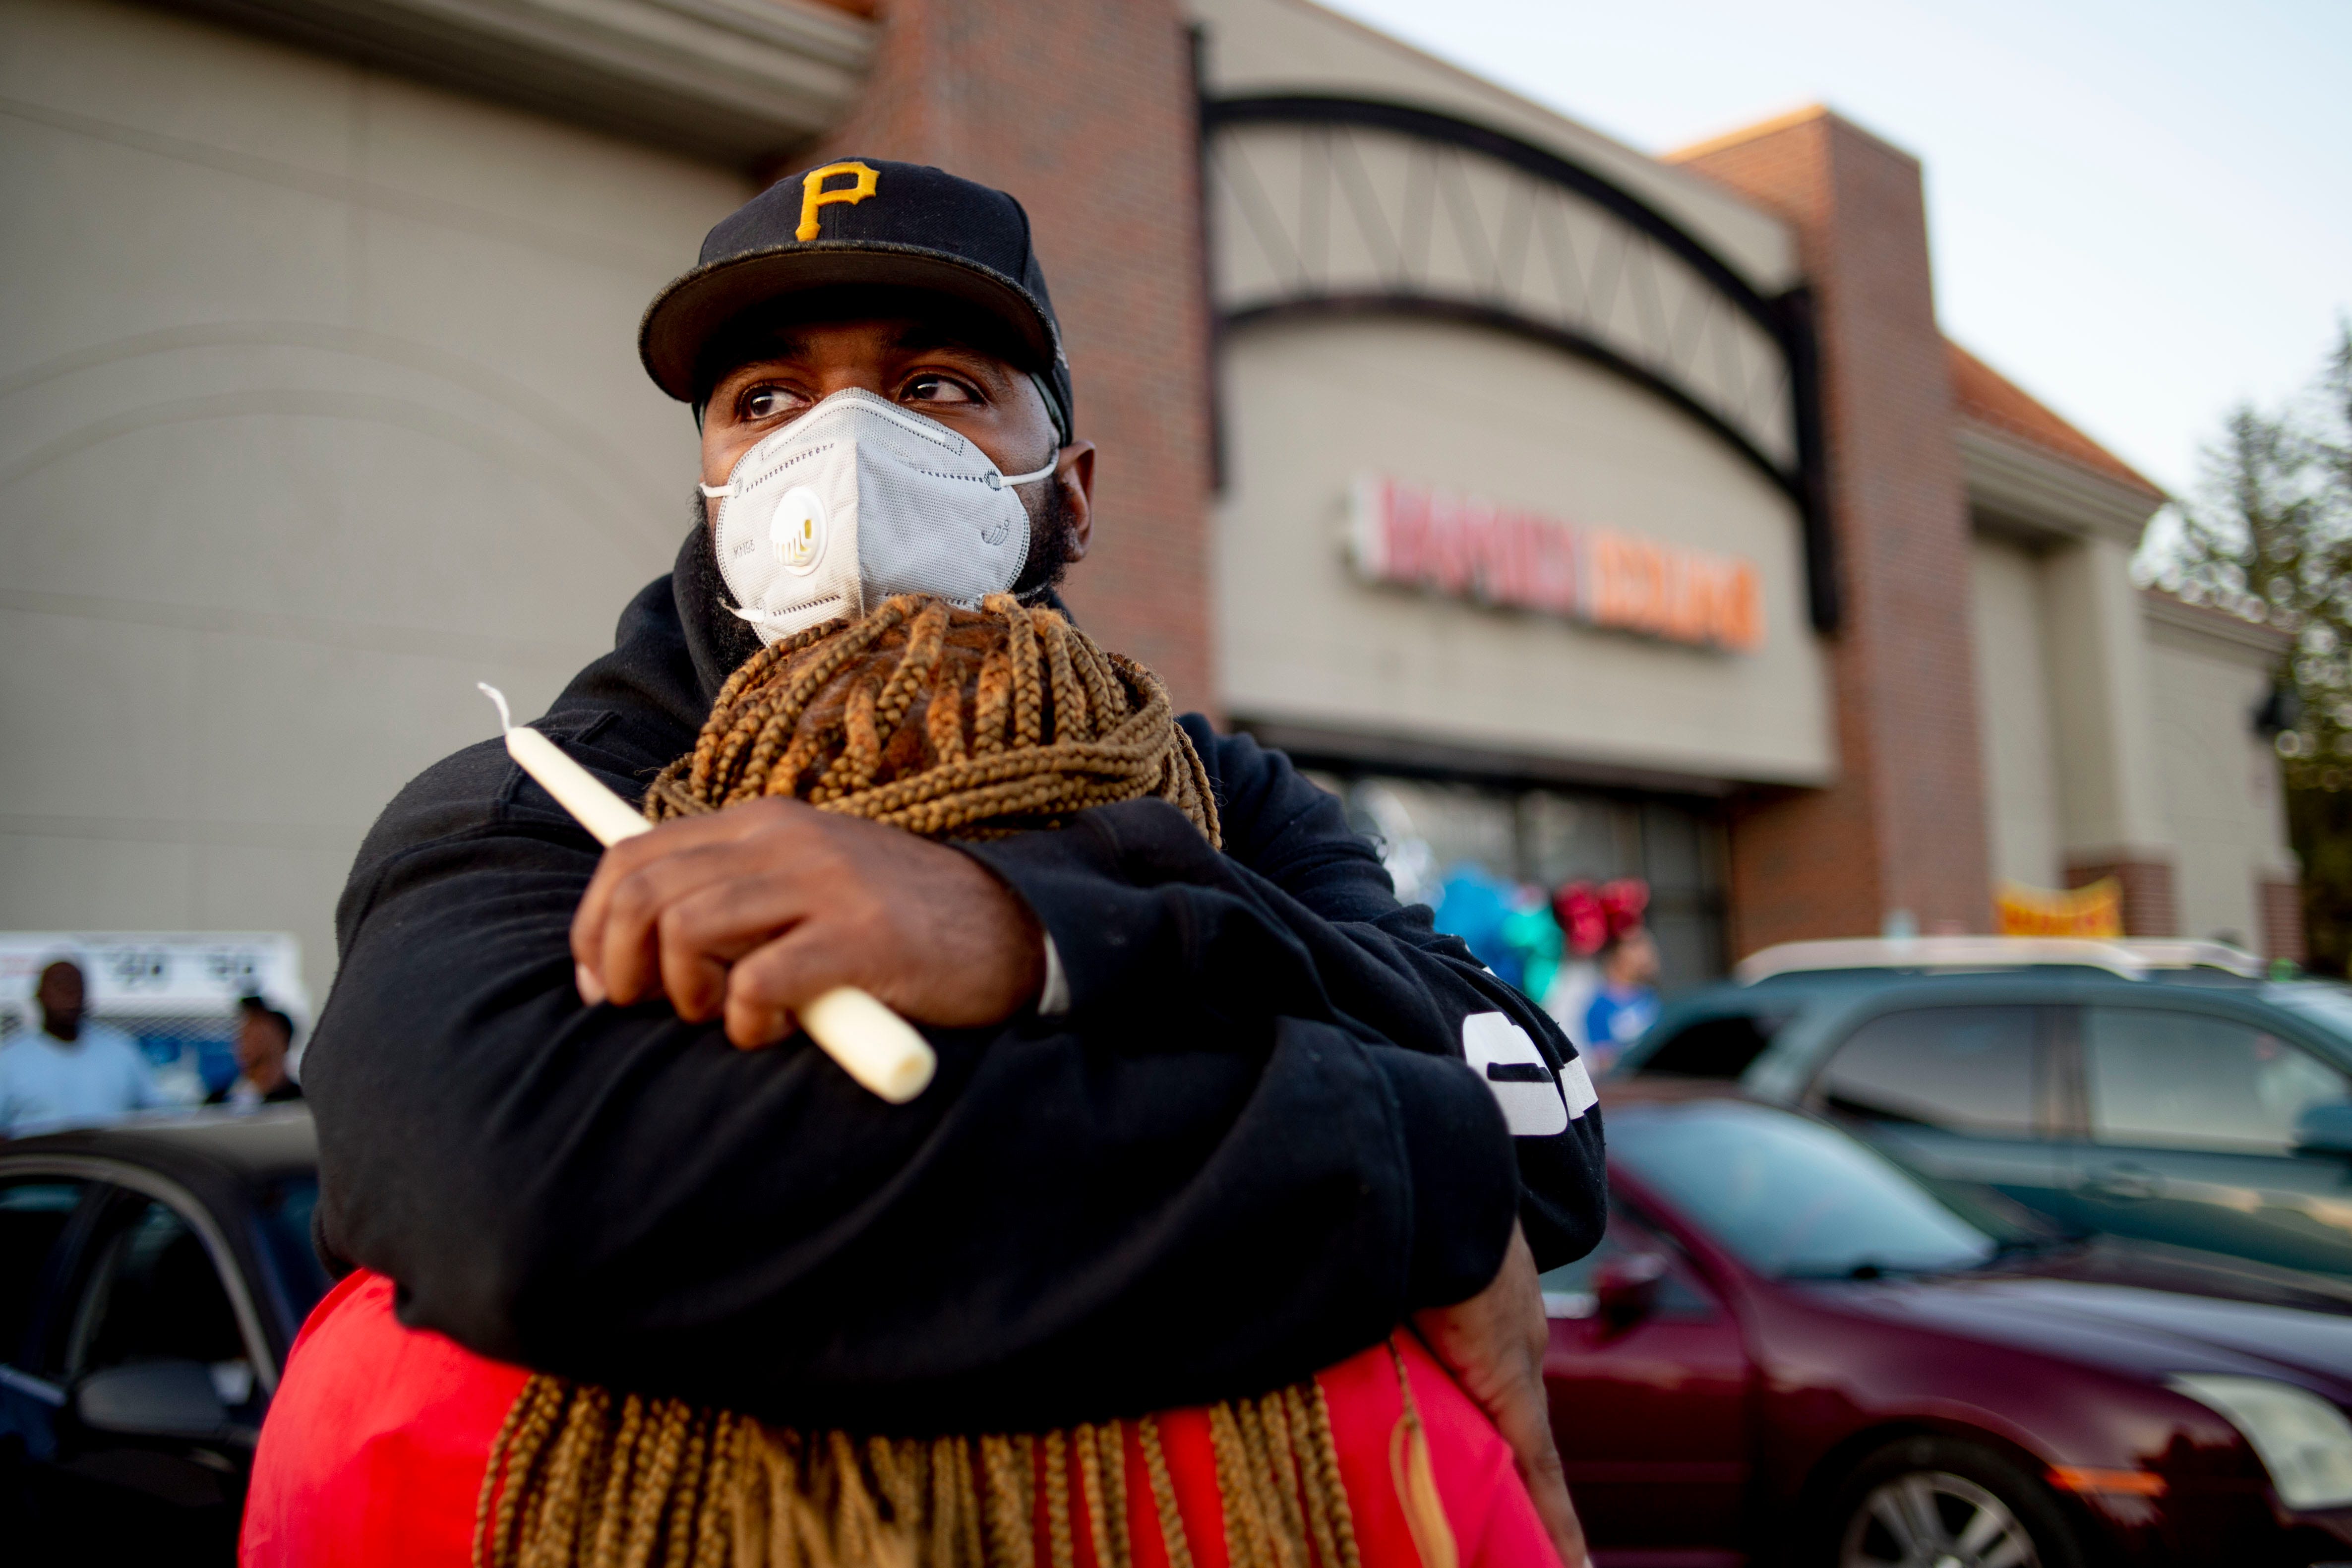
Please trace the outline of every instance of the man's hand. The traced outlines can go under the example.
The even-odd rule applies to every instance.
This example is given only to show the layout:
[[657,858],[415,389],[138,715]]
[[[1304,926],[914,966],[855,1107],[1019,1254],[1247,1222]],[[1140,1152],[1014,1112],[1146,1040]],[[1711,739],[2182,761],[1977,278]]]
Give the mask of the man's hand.
[[1506,1258],[1494,1281],[1477,1296],[1451,1307],[1422,1310],[1412,1318],[1412,1327],[1494,1423],[1513,1450],[1521,1478],[1566,1568],[1590,1568],[1590,1558],[1551,1433],[1541,1367],[1549,1331],[1530,1247],[1516,1223]]
[[1000,1023],[1038,996],[1044,979],[1043,934],[1024,902],[975,859],[902,830],[772,798],[667,825],[607,849],[572,925],[572,943],[583,999],[628,1005],[665,994],[681,1017],[698,1023],[723,1015],[729,1038],[745,1049],[774,1043],[792,1033],[797,1008],[839,984],[858,984],[912,1020],[947,1027]]

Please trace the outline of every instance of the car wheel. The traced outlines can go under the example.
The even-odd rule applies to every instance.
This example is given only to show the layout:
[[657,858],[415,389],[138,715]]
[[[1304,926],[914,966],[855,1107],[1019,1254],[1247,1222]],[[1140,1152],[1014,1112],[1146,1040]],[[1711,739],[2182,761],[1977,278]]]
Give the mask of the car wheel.
[[1873,1455],[1842,1486],[1828,1514],[1815,1562],[1841,1568],[2082,1568],[2083,1560],[2071,1530],[2049,1493],[2035,1479],[1987,1447],[1957,1440],[1922,1437],[1905,1440]]

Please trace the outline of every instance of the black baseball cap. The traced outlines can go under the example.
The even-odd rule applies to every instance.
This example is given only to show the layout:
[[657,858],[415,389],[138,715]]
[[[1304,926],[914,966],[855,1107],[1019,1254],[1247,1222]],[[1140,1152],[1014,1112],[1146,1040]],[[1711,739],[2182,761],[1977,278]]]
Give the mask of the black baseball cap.
[[1073,433],[1073,400],[1068,363],[1025,212],[1013,196],[929,166],[866,157],[831,162],[780,180],[714,226],[704,239],[698,266],[666,287],[648,306],[640,326],[640,358],[655,382],[676,399],[694,403],[707,391],[697,383],[712,340],[743,313],[796,293],[847,287],[904,288],[945,296],[978,310],[1010,331],[1066,444]]

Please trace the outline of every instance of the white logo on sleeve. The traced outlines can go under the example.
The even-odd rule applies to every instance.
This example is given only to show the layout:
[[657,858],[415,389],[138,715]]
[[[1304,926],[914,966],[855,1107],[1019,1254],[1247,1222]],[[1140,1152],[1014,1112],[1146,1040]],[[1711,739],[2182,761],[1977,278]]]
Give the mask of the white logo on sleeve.
[[1465,1016],[1463,1026],[1463,1044],[1466,1062],[1486,1079],[1504,1112],[1512,1136],[1538,1137],[1558,1134],[1598,1100],[1581,1062],[1571,1060],[1557,1079],[1530,1036],[1502,1012],[1490,1012]]

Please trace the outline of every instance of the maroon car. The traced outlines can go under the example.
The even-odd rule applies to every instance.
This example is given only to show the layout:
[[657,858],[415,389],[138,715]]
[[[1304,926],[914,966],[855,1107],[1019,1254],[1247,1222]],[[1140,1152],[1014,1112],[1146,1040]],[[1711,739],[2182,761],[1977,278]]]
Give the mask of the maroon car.
[[2150,1244],[2054,1236],[1972,1194],[1935,1187],[1838,1129],[1790,1111],[1727,1098],[1612,1103],[1608,1126],[1615,1208],[1607,1239],[1593,1258],[1544,1278],[1552,1331],[1547,1363],[1553,1421],[1574,1493],[1601,1568],[1684,1568],[1758,1562],[1874,1568],[2076,1568],[2076,1564],[2352,1564],[2352,1301],[2340,1283]]

